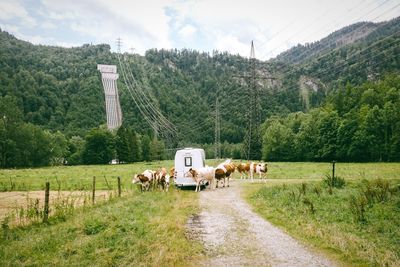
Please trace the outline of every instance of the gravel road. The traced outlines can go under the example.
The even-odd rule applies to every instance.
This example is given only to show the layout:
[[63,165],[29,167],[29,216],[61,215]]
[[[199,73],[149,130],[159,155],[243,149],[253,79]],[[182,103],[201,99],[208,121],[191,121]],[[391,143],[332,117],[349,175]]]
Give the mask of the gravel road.
[[200,194],[201,213],[190,218],[188,225],[188,233],[191,237],[201,241],[204,245],[206,250],[206,256],[204,261],[199,263],[199,265],[208,266],[336,266],[336,264],[306,247],[252,211],[251,207],[241,198],[239,181],[235,181],[229,188],[223,188],[212,190],[203,190]]

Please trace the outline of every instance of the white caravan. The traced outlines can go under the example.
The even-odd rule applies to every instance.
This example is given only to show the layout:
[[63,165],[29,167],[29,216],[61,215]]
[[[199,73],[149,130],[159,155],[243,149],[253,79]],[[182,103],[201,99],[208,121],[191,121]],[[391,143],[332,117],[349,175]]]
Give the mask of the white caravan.
[[179,187],[190,186],[197,186],[195,181],[188,172],[190,168],[201,168],[205,167],[205,153],[203,149],[197,148],[183,148],[185,149],[178,150],[175,155],[175,185]]

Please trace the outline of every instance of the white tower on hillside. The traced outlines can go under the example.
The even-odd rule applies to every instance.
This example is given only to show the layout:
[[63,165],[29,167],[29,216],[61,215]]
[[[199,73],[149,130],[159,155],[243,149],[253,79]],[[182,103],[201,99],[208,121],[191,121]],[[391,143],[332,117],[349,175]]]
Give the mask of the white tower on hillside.
[[105,99],[107,120],[107,125],[108,129],[117,129],[121,126],[122,122],[122,114],[120,105],[118,92],[117,85],[117,80],[119,76],[117,73],[117,69],[116,65],[106,65],[98,64],[97,68],[101,73],[102,82],[105,95]]

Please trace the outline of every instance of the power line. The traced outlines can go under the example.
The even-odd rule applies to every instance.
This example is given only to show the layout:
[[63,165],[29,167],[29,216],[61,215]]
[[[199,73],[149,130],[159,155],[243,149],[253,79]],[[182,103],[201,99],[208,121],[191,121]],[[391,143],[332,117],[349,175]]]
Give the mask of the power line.
[[243,141],[243,153],[247,160],[252,159],[257,159],[261,158],[261,148],[259,127],[261,123],[261,111],[260,92],[255,80],[262,79],[276,79],[273,77],[268,77],[260,76],[256,74],[256,62],[254,44],[252,40],[251,45],[249,63],[249,70],[250,74],[234,76],[237,77],[244,78],[248,80],[247,92],[247,96],[249,105],[247,115],[247,122],[244,140]]
[[[328,11],[326,12],[314,20],[300,31],[298,31],[293,34],[288,38],[280,44],[272,49],[269,50],[268,53],[261,53],[261,57],[266,56],[270,54],[278,49],[284,44],[288,42],[296,36],[302,33],[303,33],[309,29],[318,22],[319,19],[324,17],[330,10],[326,10]],[[360,10],[358,7],[362,4],[360,3],[365,2],[362,0],[347,10],[346,16],[341,16],[347,18],[349,13],[353,12],[355,10],[359,11]],[[374,11],[390,0],[387,0],[380,4],[376,7],[364,14],[357,19],[355,20],[357,21],[368,15],[372,12]],[[314,31],[310,34],[308,36],[323,29],[326,29],[328,25],[332,23],[332,22],[328,22],[320,27],[317,31]],[[376,2],[374,0],[367,5],[362,8],[361,9],[362,10],[374,3]],[[334,20],[333,22],[337,24],[337,20]]]
[[[173,135],[173,128],[165,122],[162,118],[164,118],[161,113],[156,111],[149,102],[145,95],[140,95],[139,92],[144,93],[139,90],[135,90],[134,88],[139,86],[134,86],[128,77],[127,71],[123,63],[120,58],[119,54],[117,54],[118,59],[121,69],[123,75],[124,81],[131,96],[143,117],[147,122],[151,128],[155,131],[155,135],[159,129],[162,129],[162,136],[167,139],[169,144],[173,143],[170,135]],[[137,84],[131,72],[130,70],[130,74],[136,84]],[[145,103],[147,99],[147,104]]]
[[[332,38],[324,44],[319,49],[315,49],[309,53],[310,51],[306,49],[302,52],[295,56],[291,59],[291,62],[295,62],[299,59],[301,59],[305,54],[309,58],[314,55],[318,53],[320,53],[329,48],[337,42],[337,40],[333,38]],[[371,20],[376,20],[400,5],[400,4],[397,4],[397,5],[386,10]],[[359,19],[371,13],[376,10],[384,4],[391,0],[387,0],[382,3],[371,10],[370,10],[365,14],[359,18]],[[360,31],[363,30],[367,27],[367,24],[364,24],[356,30]],[[281,67],[283,68],[276,70],[278,71],[282,70],[285,66]],[[340,46],[336,47],[334,48],[336,49],[340,49]],[[274,60],[271,62],[279,62],[278,60]],[[321,54],[320,57],[324,56],[326,54]],[[328,54],[329,53],[333,50],[328,50]],[[320,42],[324,40],[326,38],[323,38]]]

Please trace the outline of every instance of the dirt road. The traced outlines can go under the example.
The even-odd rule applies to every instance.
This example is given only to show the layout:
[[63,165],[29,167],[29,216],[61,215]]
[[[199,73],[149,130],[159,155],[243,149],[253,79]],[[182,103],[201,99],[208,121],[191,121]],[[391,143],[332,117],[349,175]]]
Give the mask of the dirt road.
[[286,234],[281,230],[271,224],[252,211],[250,206],[240,197],[240,185],[236,180],[230,188],[226,188],[213,190],[203,190],[200,194],[200,201],[202,210],[200,214],[192,217],[188,223],[188,227],[189,235],[199,240],[204,244],[206,251],[206,259],[199,264],[206,266],[335,266],[336,264],[307,248]]

